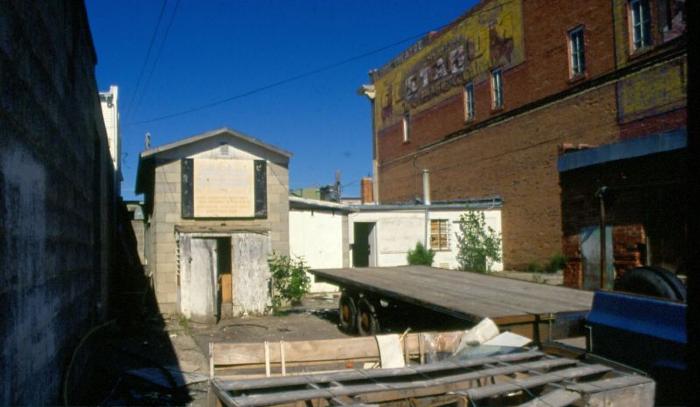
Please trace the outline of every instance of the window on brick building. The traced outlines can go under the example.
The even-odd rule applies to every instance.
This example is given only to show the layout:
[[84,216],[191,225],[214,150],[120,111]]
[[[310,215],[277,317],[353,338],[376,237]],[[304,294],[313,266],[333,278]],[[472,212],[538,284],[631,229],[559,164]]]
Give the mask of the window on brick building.
[[410,125],[410,118],[409,114],[405,114],[403,117],[402,122],[402,139],[404,143],[408,142],[409,141]]
[[631,37],[633,50],[637,50],[651,45],[651,21],[649,0],[630,0],[629,5],[631,32]]
[[571,76],[574,77],[584,74],[585,70],[585,56],[584,33],[583,27],[578,27],[569,32],[570,66]]
[[502,73],[501,69],[496,69],[492,71],[491,76],[492,103],[493,109],[498,109],[503,107],[503,92]]
[[470,82],[464,87],[465,109],[465,120],[468,121],[474,120],[475,116],[474,90],[473,84],[474,83]]
[[449,224],[448,220],[444,219],[432,219],[431,222],[430,249],[437,251],[443,250],[449,250]]

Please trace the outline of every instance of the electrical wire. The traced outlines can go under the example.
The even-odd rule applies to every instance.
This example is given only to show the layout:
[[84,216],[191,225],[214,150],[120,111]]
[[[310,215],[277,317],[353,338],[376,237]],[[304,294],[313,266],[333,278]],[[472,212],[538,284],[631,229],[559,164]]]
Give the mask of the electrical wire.
[[152,34],[147,51],[146,56],[140,69],[135,88],[124,115],[125,119],[132,111],[132,106],[136,98],[143,75],[149,59],[151,54],[152,49],[156,39],[158,30],[162,21],[167,2],[167,0],[163,0],[156,25]]
[[153,75],[157,68],[163,50],[168,38],[169,33],[174,21],[180,4],[180,0],[177,0],[172,13],[164,34],[163,38],[160,44],[155,58],[151,69],[137,101],[134,106],[132,113],[136,115],[143,99],[147,93]]

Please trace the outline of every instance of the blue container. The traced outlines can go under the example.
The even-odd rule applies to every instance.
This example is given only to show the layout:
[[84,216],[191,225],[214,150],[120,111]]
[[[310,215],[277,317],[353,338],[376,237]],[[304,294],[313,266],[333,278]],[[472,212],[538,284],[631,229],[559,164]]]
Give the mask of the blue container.
[[674,394],[684,385],[687,374],[686,353],[687,341],[686,318],[686,304],[644,296],[618,292],[598,291],[594,294],[593,305],[586,319],[586,324],[588,331],[588,352],[645,372],[657,381],[657,396],[665,398]]

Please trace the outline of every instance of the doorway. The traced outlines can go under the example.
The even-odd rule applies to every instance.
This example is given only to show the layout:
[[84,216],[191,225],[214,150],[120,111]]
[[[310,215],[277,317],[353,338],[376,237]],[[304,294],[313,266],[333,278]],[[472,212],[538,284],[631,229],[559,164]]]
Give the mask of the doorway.
[[355,222],[353,228],[353,238],[352,251],[353,267],[372,267],[376,266],[375,234],[376,226],[376,222]]
[[232,284],[231,277],[231,237],[199,237],[181,236],[181,260],[180,310],[183,315],[197,322],[211,323],[220,320],[222,313],[222,305],[231,301]]

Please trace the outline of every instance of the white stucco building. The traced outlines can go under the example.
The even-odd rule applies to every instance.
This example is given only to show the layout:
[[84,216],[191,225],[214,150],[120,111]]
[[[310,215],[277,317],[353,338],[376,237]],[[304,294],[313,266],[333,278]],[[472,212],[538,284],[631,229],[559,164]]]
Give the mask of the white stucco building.
[[[486,225],[501,234],[501,198],[492,198],[434,203],[429,205],[374,205],[346,205],[324,201],[294,197],[290,197],[290,254],[304,259],[311,269],[351,267],[387,267],[407,265],[407,253],[419,242],[436,252],[432,266],[456,270],[459,266],[457,259],[458,247],[456,235],[459,229],[458,223],[460,216],[468,210],[484,212]],[[337,287],[324,283],[317,283],[312,279],[311,292],[337,291]],[[492,264],[492,271],[503,271],[502,262]]]
[[121,138],[119,118],[119,97],[118,86],[112,84],[108,91],[99,93],[100,103],[108,140],[108,145],[115,171],[115,187],[118,195],[120,195],[120,185],[122,180],[121,165]]

